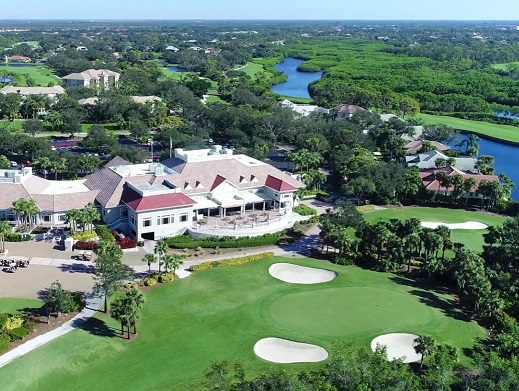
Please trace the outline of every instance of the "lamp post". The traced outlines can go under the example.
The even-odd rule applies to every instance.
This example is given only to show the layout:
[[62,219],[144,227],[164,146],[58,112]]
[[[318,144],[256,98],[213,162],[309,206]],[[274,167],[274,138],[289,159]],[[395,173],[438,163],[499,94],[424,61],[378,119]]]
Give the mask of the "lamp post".
[[148,144],[150,145],[151,157],[152,163],[154,162],[153,149],[153,139],[151,138],[148,139]]

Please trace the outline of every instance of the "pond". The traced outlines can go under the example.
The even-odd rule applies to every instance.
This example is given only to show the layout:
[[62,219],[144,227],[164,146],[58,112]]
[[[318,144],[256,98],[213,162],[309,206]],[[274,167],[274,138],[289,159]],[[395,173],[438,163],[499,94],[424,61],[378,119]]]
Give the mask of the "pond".
[[13,80],[13,78],[9,76],[0,76],[0,83],[11,83]]
[[167,66],[166,68],[171,71],[174,72],[190,72],[189,70],[182,68],[181,68],[174,66]]
[[291,97],[304,98],[310,98],[308,87],[310,83],[321,78],[323,73],[324,72],[301,72],[297,70],[297,67],[305,61],[292,58],[286,58],[283,62],[276,64],[275,68],[285,73],[288,77],[288,81],[274,85],[271,89],[273,92]]
[[[519,166],[518,162],[519,150],[519,146],[515,145],[507,144],[487,139],[480,136],[479,141],[479,155],[489,155],[494,157],[495,161],[494,166],[496,175],[502,173],[503,173],[510,177],[517,187],[512,193],[512,197],[515,201],[519,201]],[[464,134],[459,137],[463,140],[469,139],[467,135]],[[457,143],[460,139],[459,138],[453,144]]]
[[0,66],[5,67],[13,67],[20,68],[29,67],[33,67],[38,66],[34,64],[20,63],[11,63],[5,64],[7,63],[1,63]]

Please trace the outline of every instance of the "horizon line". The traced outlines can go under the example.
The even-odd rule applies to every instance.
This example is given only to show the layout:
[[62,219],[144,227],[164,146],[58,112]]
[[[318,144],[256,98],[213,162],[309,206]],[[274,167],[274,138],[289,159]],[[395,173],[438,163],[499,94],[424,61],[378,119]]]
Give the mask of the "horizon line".
[[352,21],[360,22],[369,21],[387,22],[410,21],[423,21],[446,22],[512,22],[519,23],[519,20],[509,19],[427,19],[423,18],[393,19],[344,19],[336,18],[314,19],[283,19],[271,18],[267,19],[263,18],[254,19],[242,18],[218,18],[214,19],[204,18],[143,18],[85,18],[81,19],[73,18],[10,18],[4,19],[0,18],[0,21],[25,21],[29,22],[34,21],[60,21],[83,22],[119,21],[197,21],[201,22],[210,21],[299,21],[303,22],[308,21],[317,21],[330,22],[335,21],[339,22]]

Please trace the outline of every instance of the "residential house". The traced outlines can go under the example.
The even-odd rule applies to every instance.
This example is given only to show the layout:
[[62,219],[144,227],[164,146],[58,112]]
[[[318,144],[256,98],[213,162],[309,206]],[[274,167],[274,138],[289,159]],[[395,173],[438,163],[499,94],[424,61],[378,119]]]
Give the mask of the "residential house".
[[[406,162],[408,166],[417,166],[421,170],[425,170],[432,169],[436,168],[436,160],[440,158],[447,160],[450,157],[438,151],[434,150],[430,151],[416,154],[417,155],[406,156]],[[454,158],[455,162],[454,166],[458,169],[465,172],[474,173],[478,173],[476,166],[477,160],[476,158],[466,157],[458,157]]]
[[67,87],[83,87],[107,90],[117,87],[119,82],[120,74],[111,70],[103,69],[98,70],[94,69],[90,69],[82,72],[70,74],[64,77]]
[[54,98],[58,95],[65,93],[64,88],[60,86],[44,87],[28,87],[8,86],[4,86],[0,91],[1,94],[17,94],[25,97],[33,95],[39,95],[46,96],[50,98]]
[[168,46],[165,48],[165,52],[166,51],[178,52],[180,49],[174,46]]
[[301,116],[309,116],[313,117],[324,116],[329,114],[329,110],[315,105],[296,104],[286,99],[277,104],[282,108],[289,108],[296,113]]
[[433,141],[429,141],[418,139],[420,140],[414,140],[407,143],[404,147],[406,150],[406,155],[415,155],[422,151],[426,143],[430,145],[432,149],[437,151],[441,153],[444,153],[452,149],[448,146],[439,142]]
[[363,112],[367,112],[367,110],[359,106],[355,105],[339,105],[333,110],[333,114],[334,118],[339,119],[348,119],[352,117],[356,114]]
[[31,58],[24,56],[18,55],[14,55],[12,56],[5,56],[5,62],[8,63],[27,63],[31,62]]
[[499,181],[498,176],[492,175],[473,174],[464,172],[454,167],[449,166],[449,167],[429,169],[420,172],[420,176],[423,182],[424,187],[427,192],[445,195],[450,195],[455,190],[453,186],[446,187],[442,186],[442,183],[437,179],[440,172],[444,172],[447,176],[462,175],[463,180],[474,179],[476,183],[476,187],[472,188],[469,194],[464,194],[463,197],[478,198],[484,197],[476,191],[480,183],[484,180],[495,182]]
[[[155,96],[131,96],[130,98],[136,103],[145,104],[148,102],[160,102],[163,100],[159,97]],[[99,101],[99,97],[88,97],[90,98],[86,98],[78,100],[78,103],[82,105],[86,105],[95,106],[97,105]]]

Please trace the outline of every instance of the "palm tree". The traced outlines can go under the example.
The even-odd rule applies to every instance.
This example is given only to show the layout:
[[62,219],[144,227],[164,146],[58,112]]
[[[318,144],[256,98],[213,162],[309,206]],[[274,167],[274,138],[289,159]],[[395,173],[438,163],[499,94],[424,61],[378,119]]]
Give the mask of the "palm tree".
[[12,232],[12,228],[11,227],[8,223],[7,221],[0,221],[0,243],[1,245],[0,252],[5,252],[5,240],[8,235]]
[[167,273],[169,269],[173,270],[173,276],[175,273],[177,268],[178,268],[184,263],[184,259],[181,255],[175,254],[169,254],[164,256],[163,262],[165,266],[166,272]]
[[35,165],[39,167],[43,170],[44,174],[44,177],[46,180],[48,169],[49,171],[53,164],[52,162],[48,157],[44,156],[39,158],[35,161]]
[[124,328],[128,323],[128,317],[126,313],[126,303],[125,303],[123,298],[118,298],[111,304],[110,315],[112,318],[119,321],[121,326],[121,334],[124,334]]
[[76,229],[76,223],[78,220],[80,216],[80,210],[76,209],[71,209],[65,212],[65,219],[70,225],[70,229],[71,233],[75,231]]
[[477,184],[476,180],[473,178],[468,178],[470,179],[465,179],[462,185],[462,189],[464,193],[465,197],[465,204],[467,204],[470,196],[470,193],[476,188]]
[[163,262],[163,258],[166,254],[169,248],[166,241],[165,240],[162,240],[158,241],[155,247],[154,252],[158,259],[159,266],[159,270],[158,271],[160,277],[161,270],[161,266]]
[[451,231],[448,227],[444,225],[439,225],[435,230],[436,233],[441,237],[442,245],[442,258],[445,258],[445,252],[447,248],[452,247],[451,236]]
[[143,262],[147,263],[148,267],[148,274],[151,274],[151,264],[155,263],[158,261],[156,255],[152,253],[147,253],[142,259]]
[[83,210],[84,212],[84,216],[85,224],[88,224],[90,230],[94,229],[93,228],[93,222],[96,221],[100,220],[100,215],[98,210],[94,204],[92,203],[88,203]]
[[423,361],[425,357],[430,355],[434,350],[435,346],[435,342],[433,338],[429,336],[421,335],[414,340],[414,348],[416,353],[421,355],[420,365],[420,369],[422,369]]

